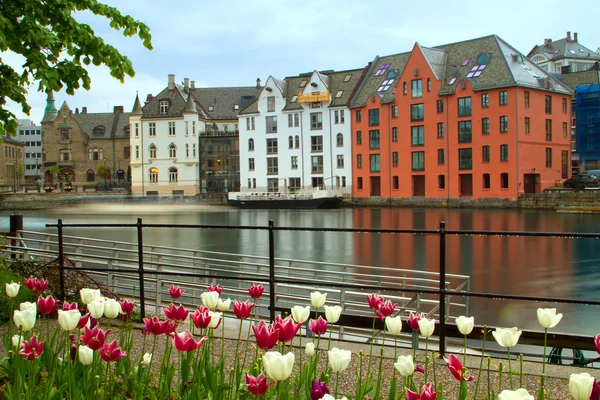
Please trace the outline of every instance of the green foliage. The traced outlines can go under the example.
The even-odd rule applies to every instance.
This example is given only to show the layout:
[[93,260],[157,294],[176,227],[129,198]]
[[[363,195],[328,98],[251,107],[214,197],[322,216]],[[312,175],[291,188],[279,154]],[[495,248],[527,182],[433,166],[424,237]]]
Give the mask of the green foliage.
[[96,168],[96,174],[99,178],[108,179],[110,176],[110,170],[106,167],[103,165],[101,165]]
[[19,182],[25,175],[25,166],[23,162],[19,162],[17,166],[16,172],[19,179]]
[[14,310],[14,305],[27,301],[35,301],[34,293],[25,288],[22,277],[10,271],[2,269],[0,272],[0,287],[4,289],[4,284],[7,283],[16,282],[21,283],[22,287],[17,296],[10,301],[7,301],[4,293],[1,295],[5,298],[0,303],[0,321],[5,322],[9,320],[13,308]]
[[23,72],[19,73],[0,59],[0,75],[2,79],[0,86],[0,137],[6,132],[14,134],[18,127],[15,115],[4,108],[8,98],[20,105],[24,113],[28,114],[31,108],[26,101],[27,87],[37,81],[39,91],[58,91],[65,87],[68,94],[72,94],[81,87],[89,91],[91,81],[86,68],[91,64],[97,66],[104,65],[109,68],[111,76],[123,82],[126,75],[133,77],[135,73],[130,60],[96,34],[89,25],[79,23],[75,17],[77,13],[87,10],[110,21],[109,26],[127,36],[138,36],[146,49],[152,49],[149,27],[130,16],[121,14],[117,8],[103,4],[96,0],[47,0],[43,2],[36,0],[21,0],[17,1],[0,1],[0,52],[11,51],[24,57]]

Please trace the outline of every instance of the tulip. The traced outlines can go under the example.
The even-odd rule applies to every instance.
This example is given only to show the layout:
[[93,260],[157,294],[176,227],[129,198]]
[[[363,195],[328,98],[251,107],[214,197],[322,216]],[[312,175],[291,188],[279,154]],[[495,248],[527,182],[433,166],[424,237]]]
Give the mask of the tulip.
[[169,293],[172,299],[175,300],[179,299],[185,292],[185,290],[183,290],[179,287],[181,286],[175,286],[173,283],[170,289],[169,288]]
[[44,291],[48,289],[48,281],[45,279],[39,279],[32,277],[24,279],[26,287],[32,291],[38,294],[40,294],[44,292]]
[[424,385],[420,394],[415,393],[408,389],[406,389],[407,400],[435,400],[437,396],[437,392],[435,392],[434,393],[432,384],[429,383]]
[[142,359],[140,364],[146,367],[149,366],[152,360],[152,353],[148,353],[148,352],[144,354]]
[[447,360],[445,360],[448,367],[450,371],[454,378],[460,381],[465,381],[469,382],[475,379],[471,376],[467,378],[466,375],[466,370],[460,361],[456,356],[452,354]]
[[[91,316],[89,313],[80,317],[80,319],[76,327],[76,329],[83,329],[86,327],[90,327],[91,323]],[[65,311],[70,311],[68,310],[62,310]],[[75,310],[77,309],[72,309]]]
[[329,389],[326,384],[327,383],[315,380],[312,380],[311,384],[310,395],[311,400],[316,400],[321,399],[327,394],[329,394]]
[[33,311],[34,314],[37,314],[37,307],[36,303],[30,302],[21,302],[19,307],[20,311],[30,310]]
[[248,291],[251,298],[256,299],[260,298],[264,292],[264,288],[262,284],[256,285],[257,284],[252,284],[252,286],[248,288]]
[[209,291],[211,292],[205,292],[201,294],[201,296],[202,302],[204,306],[211,310],[213,310],[216,308],[219,296],[218,292],[214,291]]
[[339,399],[337,399],[331,395],[329,394],[325,394],[322,398],[322,400],[347,400],[347,398],[345,396]]
[[36,335],[33,335],[29,341],[23,340],[22,343],[22,347],[19,352],[23,357],[24,359],[31,360],[37,359],[42,354],[45,340],[38,342]]
[[82,345],[80,345],[78,349],[79,361],[84,365],[88,365],[92,364],[93,360],[93,354],[94,354],[93,350],[89,347]]
[[258,377],[255,377],[246,372],[246,385],[248,389],[253,395],[257,396],[261,396],[265,394],[268,389],[268,387],[276,384],[276,382],[267,383],[267,379],[265,375],[261,373]]
[[574,400],[588,400],[592,393],[594,382],[594,378],[590,376],[590,374],[585,372],[578,374],[571,374],[569,381],[569,391]]
[[70,310],[66,311],[62,310],[58,310],[58,323],[62,330],[69,331],[73,330],[77,327],[81,317],[81,313],[77,310]]
[[314,355],[315,353],[315,346],[313,342],[308,342],[305,347],[305,354],[310,357]]
[[385,324],[388,331],[394,336],[398,336],[400,333],[402,329],[402,322],[400,316],[392,317],[389,316],[385,318]]
[[208,339],[207,335],[203,337],[199,340],[195,342],[193,335],[187,330],[181,333],[174,332],[170,335],[173,339],[173,344],[177,351],[182,352],[190,352],[200,348],[204,341]]
[[335,347],[328,351],[329,361],[329,365],[334,372],[340,372],[345,370],[348,366],[351,360],[351,350],[342,350]]
[[403,376],[410,376],[415,372],[415,368],[412,356],[406,356],[400,355],[398,359],[394,366],[399,373]]
[[379,310],[380,306],[382,305],[384,301],[383,297],[381,297],[377,294],[372,294],[367,296],[368,300],[369,307],[373,310],[375,311]]
[[93,350],[97,350],[101,348],[104,344],[107,336],[110,330],[104,331],[97,326],[92,329],[85,327],[85,333],[81,336],[80,340]]
[[217,307],[221,312],[225,312],[229,310],[231,303],[231,299],[229,298],[226,300],[222,300],[220,297],[217,302]]
[[325,316],[328,323],[330,323],[334,324],[338,322],[340,318],[342,310],[342,307],[338,305],[334,306],[329,306],[325,305],[324,308],[325,312]]
[[216,329],[220,324],[222,320],[222,313],[209,311],[208,313],[211,318],[208,328],[212,329]]
[[106,362],[110,362],[117,361],[128,354],[120,348],[119,349],[118,344],[116,338],[114,341],[109,344],[104,344],[100,350],[100,357]]
[[119,302],[119,303],[121,307],[122,314],[124,315],[125,319],[128,319],[131,315],[135,307],[135,305],[133,301],[123,300]]
[[562,313],[556,314],[556,308],[545,308],[547,309],[537,308],[537,315],[538,321],[542,328],[548,329],[553,328],[559,323],[562,318],[563,314]]
[[307,321],[310,315],[310,306],[303,307],[299,306],[295,306],[291,308],[291,313],[293,320],[297,323],[303,323]]
[[462,335],[469,335],[472,331],[474,327],[474,317],[458,316],[455,321],[459,331]]
[[283,319],[278,315],[273,325],[274,325],[275,329],[279,331],[279,342],[285,343],[291,341],[295,336],[298,331],[302,325],[301,323],[295,324],[290,315],[284,319]]
[[81,300],[84,305],[87,305],[93,301],[98,300],[100,299],[101,295],[101,293],[99,289],[95,289],[83,288],[81,289],[80,290],[80,296]]
[[208,288],[207,287],[207,292],[214,292],[218,293],[219,297],[222,294],[223,288],[221,285],[213,285],[212,282]]
[[600,382],[599,382],[594,379],[594,382],[591,397],[590,395],[590,400],[600,400]]
[[260,321],[259,326],[251,325],[255,335],[258,347],[264,350],[269,350],[273,348],[276,344],[279,337],[280,331],[275,328],[274,324],[267,324],[263,321]]
[[5,290],[8,297],[13,298],[17,296],[19,292],[21,285],[12,281],[10,282],[12,283],[5,283]]
[[17,334],[16,334],[11,338],[12,344],[12,346],[15,347],[20,348],[23,340],[24,339],[23,336],[21,336]]
[[104,302],[104,316],[109,319],[113,319],[119,316],[122,312],[121,306],[119,302],[113,299],[106,299]]
[[315,291],[310,293],[310,297],[312,306],[316,308],[320,308],[321,307],[325,304],[326,300],[327,293],[320,293],[319,291]]
[[328,324],[321,316],[316,320],[312,319],[309,321],[309,325],[310,329],[315,335],[319,335],[319,336],[327,332],[327,328]]
[[507,348],[513,347],[517,344],[520,336],[522,332],[515,327],[511,328],[498,328],[494,331],[492,331],[492,335],[500,346],[505,347],[509,347]]
[[163,311],[165,316],[168,320],[179,322],[180,321],[184,321],[187,319],[189,312],[183,305],[179,305],[178,307],[172,304],[167,307],[163,307]]
[[92,300],[91,302],[87,304],[87,307],[89,312],[93,318],[98,319],[102,318],[102,317],[104,313],[104,302],[102,301],[96,300]]
[[244,302],[240,302],[236,299],[233,303],[233,309],[234,313],[238,319],[243,320],[247,319],[251,314],[252,309],[254,305],[249,302],[249,299]]
[[38,297],[37,306],[38,309],[41,314],[48,315],[52,314],[55,311],[57,304],[56,300],[50,295],[45,298],[41,296]]
[[595,347],[596,351],[600,354],[600,334],[597,334],[594,338]]
[[420,318],[418,322],[419,328],[421,335],[427,338],[431,336],[433,334],[435,326],[435,319],[430,319],[423,317],[421,318]]
[[512,391],[514,390],[503,390],[498,396],[498,400],[534,400],[534,397],[528,393],[526,389],[520,388],[519,389]]
[[207,308],[202,306],[197,310],[191,314],[191,318],[196,328],[201,329],[206,329],[209,325],[211,321],[211,317]]
[[269,351],[262,357],[265,374],[272,380],[278,382],[287,379],[291,375],[295,358],[294,357],[294,353],[290,352],[283,356],[280,352]]
[[388,300],[386,301],[381,303],[378,311],[376,311],[376,315],[382,320],[383,320],[387,317],[392,315],[397,305],[392,303],[392,302]]
[[409,316],[408,322],[410,327],[413,331],[418,331],[419,329],[418,321],[425,316],[424,315],[423,313],[415,313],[411,312]]
[[20,329],[24,331],[28,331],[32,330],[33,326],[35,325],[36,319],[36,311],[31,309],[27,309],[22,311],[14,310],[13,315],[13,320],[16,326]]
[[70,303],[66,301],[64,301],[62,305],[62,309],[65,311],[76,309],[78,309],[78,306],[76,302]]
[[175,322],[169,321],[161,321],[155,316],[151,318],[144,318],[143,320],[145,324],[145,330],[149,333],[155,335],[159,335],[173,332],[175,328]]

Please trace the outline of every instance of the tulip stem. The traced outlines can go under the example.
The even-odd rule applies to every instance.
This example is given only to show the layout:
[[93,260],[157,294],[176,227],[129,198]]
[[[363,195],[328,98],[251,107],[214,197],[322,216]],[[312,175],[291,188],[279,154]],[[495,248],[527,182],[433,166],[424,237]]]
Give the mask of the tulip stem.
[[376,318],[376,314],[374,310],[374,315],[372,325],[372,331],[370,347],[369,359],[367,376],[370,376],[371,363],[372,359],[372,351],[374,339],[375,326]]
[[337,371],[336,374],[336,382],[335,397],[337,400],[338,394],[338,387],[339,375],[339,371]]
[[427,382],[428,376],[428,337],[426,337],[425,356],[425,382]]
[[463,371],[466,371],[466,362],[467,344],[467,337],[468,336],[464,335],[464,341],[463,364]]
[[475,392],[474,399],[477,399],[477,395],[478,393],[480,380],[482,371],[483,359],[483,355],[485,352],[485,347],[487,332],[487,326],[485,325],[484,324],[483,331],[483,332],[482,355],[480,361],[479,370]]
[[[394,336],[394,362],[398,361],[397,360],[397,336]],[[396,368],[393,368],[393,377],[392,382],[395,378],[396,372]]]
[[[225,320],[225,315],[223,315],[222,320],[222,328],[221,347],[221,352],[220,357],[223,358],[224,354],[224,346]],[[240,322],[241,324],[241,321]]]
[[508,355],[509,370],[508,373],[510,378],[510,382],[511,390],[514,390],[513,380],[512,373],[511,358],[510,351],[510,347],[507,347]]

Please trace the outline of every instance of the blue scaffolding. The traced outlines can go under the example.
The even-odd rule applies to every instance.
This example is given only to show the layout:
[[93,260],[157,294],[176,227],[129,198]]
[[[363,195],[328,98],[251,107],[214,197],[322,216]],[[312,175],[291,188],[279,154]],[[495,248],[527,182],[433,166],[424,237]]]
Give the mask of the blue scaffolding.
[[600,162],[600,83],[593,85],[581,86],[576,88],[576,104],[577,149],[580,156],[581,165],[592,164],[597,167]]

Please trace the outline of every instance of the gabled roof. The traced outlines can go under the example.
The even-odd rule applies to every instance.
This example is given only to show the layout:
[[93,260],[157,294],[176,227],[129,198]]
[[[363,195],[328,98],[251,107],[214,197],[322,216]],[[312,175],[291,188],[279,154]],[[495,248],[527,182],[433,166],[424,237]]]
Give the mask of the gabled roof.
[[[79,126],[82,132],[86,134],[91,140],[102,139],[109,139],[113,136],[117,138],[127,138],[126,132],[126,128],[129,124],[129,117],[130,113],[116,113],[87,113],[71,114]],[[94,128],[98,127],[103,125],[104,129],[104,133],[102,135],[94,134]]]
[[[162,91],[143,107],[143,118],[170,117],[179,117],[185,106],[187,98],[187,93],[184,98],[184,90],[182,85],[175,85],[175,89],[170,89],[166,88]],[[160,102],[165,100],[169,102],[169,106],[167,112],[163,114],[160,113]]]
[[600,65],[597,61],[593,67],[585,71],[563,74],[561,78],[563,83],[568,86],[571,90],[575,90],[577,87],[595,84],[600,84]]
[[258,108],[258,100],[256,100],[242,110],[238,115],[254,114],[258,114],[259,113]]
[[558,60],[566,58],[574,59],[575,58],[590,61],[600,60],[600,56],[593,51],[579,43],[578,41],[570,39],[567,37],[553,42],[551,39],[546,39],[544,45],[537,45],[528,53],[527,57],[531,58],[538,54],[542,54],[549,60]]
[[425,59],[426,59],[435,76],[438,80],[443,77],[447,54],[443,50],[431,48],[423,47],[417,44],[421,50]]
[[224,120],[235,120],[240,112],[257,99],[261,87],[252,86],[246,87],[232,87],[210,88],[201,88],[191,89],[199,102],[208,113],[209,119]]

